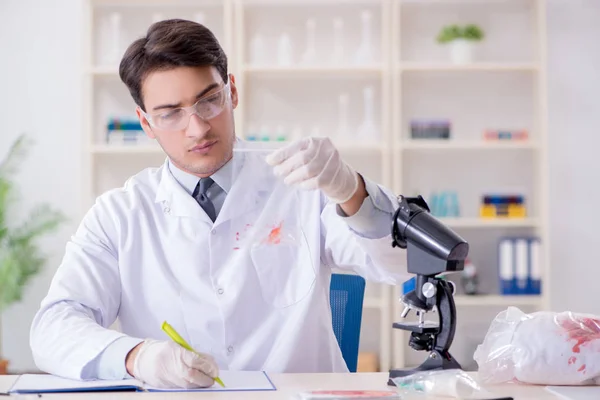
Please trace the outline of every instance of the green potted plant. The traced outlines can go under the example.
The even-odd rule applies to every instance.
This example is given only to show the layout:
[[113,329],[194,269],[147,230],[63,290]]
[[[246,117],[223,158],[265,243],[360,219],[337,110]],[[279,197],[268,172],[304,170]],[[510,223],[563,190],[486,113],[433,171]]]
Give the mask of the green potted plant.
[[[0,313],[10,305],[21,300],[25,288],[29,282],[42,268],[46,260],[36,241],[44,235],[54,231],[65,219],[64,215],[45,204],[38,204],[22,222],[15,221],[15,214],[11,209],[13,205],[19,201],[12,178],[30,143],[25,135],[20,135],[10,148],[6,157],[0,164]],[[0,374],[6,374],[8,362],[0,355]]]
[[478,26],[473,24],[469,24],[464,26],[454,25],[449,25],[442,28],[437,37],[438,43],[448,45],[450,46],[450,57],[453,63],[458,64],[467,64],[472,62],[475,43],[480,42],[485,37],[483,30]]

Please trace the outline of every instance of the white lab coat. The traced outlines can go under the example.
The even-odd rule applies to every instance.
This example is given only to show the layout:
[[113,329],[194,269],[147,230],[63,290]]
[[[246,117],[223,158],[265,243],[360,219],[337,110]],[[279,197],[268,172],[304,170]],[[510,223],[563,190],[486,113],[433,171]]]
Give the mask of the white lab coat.
[[[168,339],[160,327],[165,319],[198,351],[213,354],[222,370],[263,370],[271,372],[338,372],[347,370],[332,329],[329,302],[330,275],[333,267],[355,271],[369,280],[396,285],[407,279],[404,252],[391,246],[391,236],[369,240],[352,231],[319,191],[302,191],[282,202],[272,197],[276,185],[264,163],[250,156],[237,176],[214,225],[195,201],[175,180],[166,164],[159,168],[147,169],[129,179],[123,188],[112,190],[99,197],[66,247],[66,253],[31,328],[31,345],[35,362],[40,369],[56,375],[79,379],[95,378],[89,366],[109,344],[122,337]],[[244,243],[243,231],[257,222],[277,224],[283,220],[281,241],[265,245],[254,238]],[[386,201],[398,204],[393,193],[385,192]],[[109,329],[118,317],[121,332]]]

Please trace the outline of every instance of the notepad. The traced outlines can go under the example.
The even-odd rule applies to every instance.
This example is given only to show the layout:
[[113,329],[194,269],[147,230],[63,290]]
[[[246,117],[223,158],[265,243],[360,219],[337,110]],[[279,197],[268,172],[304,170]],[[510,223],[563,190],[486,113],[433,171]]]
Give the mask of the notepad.
[[547,386],[546,390],[558,396],[559,398],[567,400],[596,400],[600,399],[600,387],[596,386]]
[[270,391],[277,390],[266,373],[261,371],[220,371],[219,375],[225,384],[224,388],[217,384],[207,388],[187,389],[167,389],[150,387],[137,380],[132,379],[126,380],[103,380],[83,381],[67,379],[50,375],[44,375],[26,374],[19,377],[10,389],[9,393],[21,394],[44,393],[85,392],[108,391],[138,391],[161,392],[182,392],[233,391]]

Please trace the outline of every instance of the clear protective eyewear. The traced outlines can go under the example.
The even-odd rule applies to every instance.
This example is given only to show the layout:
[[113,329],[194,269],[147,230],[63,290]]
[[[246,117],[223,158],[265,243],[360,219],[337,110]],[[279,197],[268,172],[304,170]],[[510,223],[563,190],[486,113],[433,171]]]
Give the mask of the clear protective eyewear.
[[223,111],[231,95],[229,81],[222,88],[201,98],[193,106],[175,108],[167,111],[150,115],[141,110],[142,113],[148,121],[151,127],[160,130],[183,130],[188,126],[191,115],[195,114],[202,120],[206,121],[216,117]]

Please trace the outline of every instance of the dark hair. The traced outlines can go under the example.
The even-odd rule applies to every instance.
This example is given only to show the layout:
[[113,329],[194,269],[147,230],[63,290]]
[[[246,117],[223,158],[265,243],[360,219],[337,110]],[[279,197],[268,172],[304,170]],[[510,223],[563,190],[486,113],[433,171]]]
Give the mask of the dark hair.
[[209,66],[214,66],[217,70],[226,84],[227,80],[227,57],[215,36],[208,28],[196,22],[180,19],[171,19],[155,23],[150,26],[145,37],[135,40],[127,49],[121,61],[119,69],[120,78],[128,88],[135,102],[145,111],[142,96],[142,83],[149,73],[159,70],[166,70],[182,66],[192,67]]

